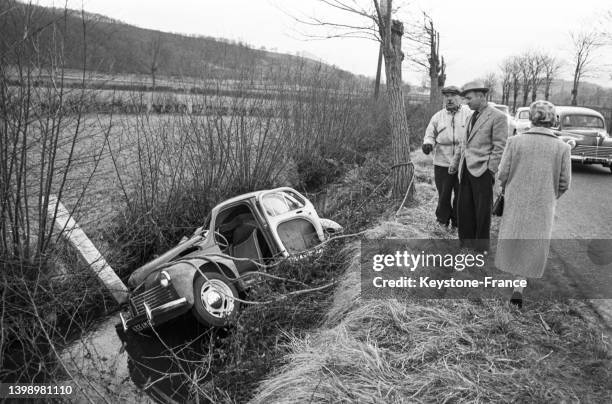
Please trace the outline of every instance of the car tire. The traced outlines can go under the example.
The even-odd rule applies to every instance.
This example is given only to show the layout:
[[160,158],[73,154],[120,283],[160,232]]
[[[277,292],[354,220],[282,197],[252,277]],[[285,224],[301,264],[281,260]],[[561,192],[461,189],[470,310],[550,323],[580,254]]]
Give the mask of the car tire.
[[202,324],[214,327],[222,327],[228,324],[229,320],[237,315],[239,308],[239,302],[234,299],[240,298],[236,287],[231,283],[227,277],[216,272],[205,272],[196,277],[194,284],[194,299],[193,312],[197,320]]

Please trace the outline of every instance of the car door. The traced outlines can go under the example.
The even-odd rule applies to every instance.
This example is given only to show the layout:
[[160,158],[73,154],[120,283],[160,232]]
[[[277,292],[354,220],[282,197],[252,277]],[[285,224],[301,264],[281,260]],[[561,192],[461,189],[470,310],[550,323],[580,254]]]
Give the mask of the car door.
[[268,223],[271,234],[280,248],[283,255],[287,256],[305,251],[314,247],[324,240],[324,233],[317,213],[312,203],[296,191],[290,188],[279,188],[258,195],[258,202]]

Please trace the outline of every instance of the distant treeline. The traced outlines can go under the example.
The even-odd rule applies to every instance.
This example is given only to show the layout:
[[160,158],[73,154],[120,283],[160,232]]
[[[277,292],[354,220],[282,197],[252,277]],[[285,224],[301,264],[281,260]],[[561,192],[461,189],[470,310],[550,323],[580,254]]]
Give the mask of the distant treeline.
[[[2,29],[2,39],[0,43],[0,51],[7,59],[3,62],[11,65],[11,49],[29,35],[37,45],[28,47],[28,52],[35,53],[40,63],[61,65],[65,68],[120,74],[142,74],[154,76],[199,77],[226,79],[241,79],[247,69],[264,78],[274,78],[274,82],[282,82],[283,77],[299,69],[306,75],[323,70],[333,79],[339,81],[352,81],[358,79],[353,74],[313,60],[291,55],[272,52],[262,49],[255,49],[243,43],[199,36],[190,36],[168,33],[135,27],[103,16],[86,13],[83,18],[80,11],[67,10],[29,5],[10,0],[0,0],[0,25]],[[61,49],[57,48],[59,39],[64,45]]]

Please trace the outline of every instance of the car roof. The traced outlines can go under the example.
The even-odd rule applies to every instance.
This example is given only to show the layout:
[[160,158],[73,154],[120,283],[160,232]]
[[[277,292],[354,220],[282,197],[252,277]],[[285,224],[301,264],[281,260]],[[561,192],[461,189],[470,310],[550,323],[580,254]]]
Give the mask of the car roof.
[[527,107],[520,107],[515,111],[519,112],[526,111],[524,110],[528,110],[531,108]]
[[250,199],[254,197],[258,197],[259,195],[273,191],[285,191],[289,190],[298,193],[294,189],[286,187],[280,187],[278,188],[268,189],[250,192],[233,197],[217,204],[212,210],[217,211],[227,205],[246,200]]
[[258,190],[260,191],[256,191],[243,194],[239,195],[223,201],[216,205],[215,209],[219,208],[223,206],[244,200],[259,196],[261,194],[270,191],[268,190]]
[[574,114],[587,115],[595,116],[599,117],[603,119],[602,114],[595,110],[588,108],[584,107],[570,106],[556,106],[555,109],[556,113],[560,115]]

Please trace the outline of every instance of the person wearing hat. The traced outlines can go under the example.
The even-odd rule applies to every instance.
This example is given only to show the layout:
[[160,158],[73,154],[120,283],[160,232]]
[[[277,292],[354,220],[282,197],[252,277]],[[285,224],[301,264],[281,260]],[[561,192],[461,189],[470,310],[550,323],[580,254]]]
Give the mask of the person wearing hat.
[[450,174],[448,169],[461,139],[465,137],[466,123],[472,112],[469,108],[461,103],[460,88],[453,86],[449,86],[442,89],[444,108],[433,115],[426,129],[422,147],[424,153],[429,154],[433,151],[434,176],[435,184],[438,194],[438,201],[435,213],[437,222],[445,227],[450,224],[453,228],[458,225],[456,220],[458,183],[457,174]]
[[467,123],[466,135],[456,151],[449,169],[450,174],[458,172],[459,188],[457,216],[458,220],[458,235],[462,245],[481,251],[489,250],[491,215],[495,177],[508,136],[508,123],[506,115],[488,104],[486,95],[489,90],[482,82],[477,81],[466,84],[461,93],[470,109],[474,111]]
[[[519,279],[542,277],[545,267],[549,249],[555,212],[556,202],[569,187],[571,180],[571,157],[570,146],[557,137],[549,128],[555,125],[556,115],[554,104],[540,100],[530,104],[529,115],[532,126],[527,132],[509,138],[499,166],[498,178],[504,195],[504,210],[499,231],[495,265],[500,269],[514,275]],[[516,287],[510,302],[522,308],[522,287]]]

